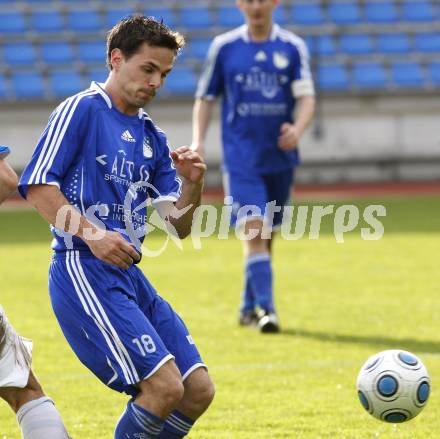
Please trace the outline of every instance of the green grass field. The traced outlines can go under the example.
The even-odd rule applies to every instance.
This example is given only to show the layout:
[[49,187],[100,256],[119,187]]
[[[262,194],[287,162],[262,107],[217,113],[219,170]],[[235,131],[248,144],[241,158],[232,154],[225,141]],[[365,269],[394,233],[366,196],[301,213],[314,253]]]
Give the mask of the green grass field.
[[[350,202],[362,207],[369,203],[386,205],[385,234],[380,241],[362,241],[358,229],[349,235],[344,244],[337,244],[326,220],[319,240],[275,241],[275,269],[276,299],[283,330],[280,335],[261,335],[254,330],[239,328],[236,322],[242,279],[241,243],[234,238],[222,241],[212,238],[203,240],[203,249],[196,252],[187,241],[182,252],[172,244],[160,258],[143,259],[141,266],[154,285],[185,319],[216,384],[217,392],[214,403],[189,436],[193,439],[304,438],[364,439],[371,438],[428,439],[440,437],[440,279],[439,261],[440,237],[440,204],[438,198],[386,199]],[[54,398],[72,436],[76,439],[111,438],[114,426],[126,403],[126,397],[106,388],[80,364],[65,341],[52,313],[47,292],[47,268],[50,255],[48,229],[34,212],[1,210],[0,215],[0,300],[18,331],[34,340],[34,368],[48,395]],[[375,420],[366,414],[357,400],[355,381],[360,367],[371,354],[388,348],[403,348],[420,355],[430,372],[433,385],[429,404],[419,417],[405,424],[389,425]],[[14,416],[5,403],[0,402],[0,439],[15,439],[20,437]],[[164,238],[155,234],[151,239],[160,246]]]

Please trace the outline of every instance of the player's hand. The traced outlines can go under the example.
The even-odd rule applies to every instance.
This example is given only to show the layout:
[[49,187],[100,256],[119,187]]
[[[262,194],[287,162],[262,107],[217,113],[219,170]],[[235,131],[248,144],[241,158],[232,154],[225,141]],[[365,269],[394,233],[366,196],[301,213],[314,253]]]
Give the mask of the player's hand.
[[282,150],[287,151],[293,150],[297,148],[297,145],[301,134],[299,132],[295,125],[290,123],[285,122],[281,126],[280,131],[280,135],[278,139],[278,145]]
[[202,158],[198,153],[192,150],[186,146],[181,146],[171,153],[171,157],[174,165],[178,173],[185,179],[189,182],[195,184],[199,184],[203,182],[204,175],[207,169],[207,167]]
[[140,256],[133,246],[128,243],[118,232],[110,231],[105,231],[105,234],[103,238],[94,240],[89,240],[85,241],[94,255],[99,259],[103,261],[117,266],[123,269],[128,269],[136,260],[136,262],[140,260]]

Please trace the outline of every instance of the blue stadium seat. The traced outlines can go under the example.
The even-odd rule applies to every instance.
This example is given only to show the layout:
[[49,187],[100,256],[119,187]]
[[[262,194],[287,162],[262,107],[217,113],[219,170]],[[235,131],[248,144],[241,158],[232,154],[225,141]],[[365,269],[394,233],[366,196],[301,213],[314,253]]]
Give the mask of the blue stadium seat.
[[328,9],[328,13],[331,21],[336,24],[341,25],[356,24],[361,22],[361,13],[357,0],[356,2],[350,1],[343,1],[341,2],[330,2]]
[[403,88],[421,88],[424,83],[423,71],[419,63],[413,62],[403,62],[401,63],[396,63],[392,64],[391,69],[392,76],[394,84],[398,87]]
[[274,9],[273,14],[273,18],[276,23],[282,26],[288,24],[285,8],[280,5]]
[[0,12],[0,35],[3,33],[9,34],[16,33],[24,33],[27,29],[25,18],[22,12]]
[[371,54],[374,50],[372,37],[367,34],[342,34],[340,41],[340,46],[341,50],[347,54],[352,55],[362,55]]
[[36,61],[36,52],[34,47],[32,43],[26,42],[15,42],[11,43],[5,43],[3,47],[3,58],[6,63],[10,65],[33,65]]
[[438,62],[433,62],[429,64],[428,69],[430,78],[433,84],[440,87],[440,61],[436,61]]
[[242,14],[236,7],[226,6],[220,6],[217,13],[218,15],[218,24],[223,27],[228,28],[233,28],[239,26],[244,23],[244,19]]
[[382,89],[386,88],[387,84],[387,75],[384,66],[380,63],[358,63],[353,66],[352,75],[354,85],[360,88],[367,89]]
[[407,53],[411,50],[409,36],[405,33],[394,33],[390,34],[382,34],[378,35],[377,41],[377,45],[378,51],[384,54],[403,54]]
[[180,17],[181,19],[179,24],[188,29],[209,29],[214,26],[214,22],[211,13],[208,8],[199,6],[195,6],[193,7],[184,7],[180,9]]
[[425,32],[423,33],[419,33],[414,35],[414,39],[415,49],[421,52],[426,53],[440,53],[440,32]]
[[336,47],[334,38],[330,35],[327,35],[323,34],[316,37],[315,40],[314,53],[318,54],[322,56],[334,56],[336,53]]
[[72,10],[69,12],[67,17],[69,29],[78,32],[97,32],[102,29],[100,17],[97,11],[92,9],[93,10]]
[[401,6],[402,15],[404,20],[412,22],[431,22],[436,19],[433,4],[429,1],[423,0],[415,1],[411,0],[402,3]]
[[197,84],[197,78],[193,70],[189,68],[177,67],[170,74],[167,78],[163,88],[163,91],[170,94],[174,96],[193,95],[195,92]]
[[134,9],[130,8],[123,8],[121,9],[109,9],[106,11],[105,18],[105,24],[106,28],[111,28],[118,22],[123,18],[135,14],[136,12]]
[[63,41],[49,41],[41,44],[41,57],[42,61],[48,64],[71,64],[74,60],[74,54],[73,49],[70,43]]
[[106,46],[105,42],[100,40],[94,41],[80,41],[78,46],[79,60],[85,63],[99,63],[104,64],[106,61]]
[[337,63],[331,63],[327,64],[323,64],[319,65],[318,70],[317,79],[318,85],[322,90],[327,91],[343,91],[348,89],[349,85],[349,78],[348,73],[346,68],[343,64]]
[[109,72],[109,70],[105,67],[97,67],[99,68],[95,68],[89,69],[88,73],[88,77],[86,86],[89,86],[92,81],[101,82],[105,82],[108,76]]
[[148,8],[144,11],[144,15],[147,16],[152,16],[159,20],[163,20],[164,23],[168,26],[173,28],[175,27],[177,22],[175,14],[173,10],[169,8]]
[[197,60],[202,61],[205,59],[209,49],[212,39],[210,38],[201,38],[197,39],[192,39],[189,45],[191,49],[191,53]]
[[313,3],[294,3],[291,10],[292,19],[295,24],[302,25],[320,25],[324,23],[325,19],[322,8],[319,4]]
[[62,14],[56,10],[51,10],[49,11],[35,11],[31,14],[30,19],[32,29],[38,32],[62,32],[65,28],[65,26]]
[[45,86],[43,77],[39,73],[31,72],[13,72],[11,79],[13,91],[16,98],[19,99],[29,100],[42,99],[45,97]]
[[398,21],[397,9],[394,2],[390,1],[386,1],[384,2],[370,2],[365,5],[365,18],[368,22],[375,23],[393,23]]
[[75,70],[55,70],[50,72],[49,77],[49,82],[50,90],[53,96],[58,97],[64,97],[73,95],[81,91],[86,87],[83,79],[79,72]]

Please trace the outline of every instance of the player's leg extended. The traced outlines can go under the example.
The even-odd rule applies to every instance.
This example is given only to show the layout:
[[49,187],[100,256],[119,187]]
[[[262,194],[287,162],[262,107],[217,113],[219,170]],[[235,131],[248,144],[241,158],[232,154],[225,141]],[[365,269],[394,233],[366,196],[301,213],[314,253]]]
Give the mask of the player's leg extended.
[[5,400],[16,414],[24,439],[43,439],[47,438],[60,439],[69,439],[60,416],[51,399],[45,396],[41,387],[31,369],[31,342],[19,336],[7,319],[4,311],[0,306],[0,397]]

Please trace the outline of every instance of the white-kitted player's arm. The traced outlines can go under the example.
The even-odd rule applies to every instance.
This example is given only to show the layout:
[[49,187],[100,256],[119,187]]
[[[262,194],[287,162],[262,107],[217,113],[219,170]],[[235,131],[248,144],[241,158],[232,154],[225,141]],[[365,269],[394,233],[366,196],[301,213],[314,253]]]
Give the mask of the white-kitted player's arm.
[[9,149],[5,147],[0,147],[0,203],[2,203],[12,192],[16,190],[18,183],[18,178],[15,172],[11,167],[4,159],[9,152]]

